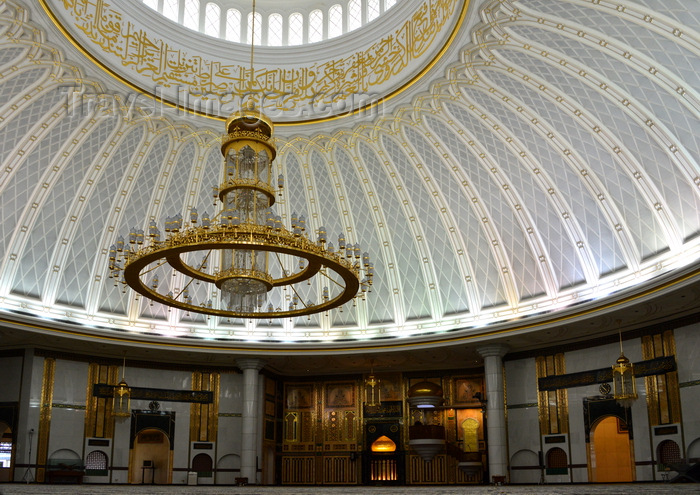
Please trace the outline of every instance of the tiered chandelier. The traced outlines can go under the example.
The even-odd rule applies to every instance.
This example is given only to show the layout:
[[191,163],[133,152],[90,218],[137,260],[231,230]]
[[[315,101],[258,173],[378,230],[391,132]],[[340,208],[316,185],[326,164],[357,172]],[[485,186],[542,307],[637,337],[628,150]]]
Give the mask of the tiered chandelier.
[[[183,310],[228,318],[268,318],[295,317],[329,311],[371,291],[374,268],[367,252],[362,253],[360,246],[346,241],[344,235],[339,235],[337,251],[328,241],[325,227],[318,228],[315,242],[309,239],[303,216],[292,215],[291,231],[284,227],[280,216],[272,211],[276,196],[283,188],[283,176],[277,178],[277,192],[273,186],[272,163],[277,153],[272,141],[273,123],[249,102],[245,109],[232,115],[227,121],[221,149],[225,161],[223,182],[215,192],[215,203],[219,199],[223,207],[213,219],[205,212],[200,220],[195,208],[189,212],[189,225],[183,225],[182,216],[166,218],[164,240],[154,220],[150,221],[147,235],[142,229],[132,228],[127,240],[120,236],[109,252],[111,276],[151,300]],[[181,275],[180,288],[163,293],[155,271],[165,264]],[[193,301],[192,283],[207,283],[213,285],[208,301]],[[278,287],[286,292],[277,297],[277,308],[267,296]],[[316,301],[303,300],[301,292],[321,294]],[[318,290],[299,290],[299,283],[315,284]],[[219,304],[211,303],[218,290]]]
[[[292,214],[290,231],[283,226],[281,216],[274,213],[272,207],[283,188],[283,177],[279,174],[276,191],[273,185],[272,164],[277,152],[273,142],[273,122],[256,109],[252,96],[242,110],[227,119],[221,149],[224,159],[224,178],[214,195],[215,207],[218,199],[223,204],[220,212],[211,219],[206,211],[200,220],[195,207],[189,211],[189,225],[184,225],[181,214],[166,219],[164,240],[155,221],[151,219],[146,236],[143,229],[132,228],[127,240],[120,236],[109,252],[110,276],[151,300],[183,310],[227,318],[266,319],[312,315],[339,307],[371,290],[374,269],[367,253],[363,253],[359,245],[347,242],[343,233],[338,238],[338,251],[328,242],[326,228],[319,227],[315,242],[309,239],[304,217]],[[163,265],[169,265],[173,275],[182,274],[177,281],[179,288],[163,293],[157,274]],[[202,283],[210,284],[207,301],[193,301],[192,285]],[[254,93],[254,45],[251,41],[250,72],[250,93]],[[316,294],[315,300],[304,300],[303,295]],[[313,288],[304,290],[299,285],[305,282]],[[282,294],[269,295],[279,288]]]

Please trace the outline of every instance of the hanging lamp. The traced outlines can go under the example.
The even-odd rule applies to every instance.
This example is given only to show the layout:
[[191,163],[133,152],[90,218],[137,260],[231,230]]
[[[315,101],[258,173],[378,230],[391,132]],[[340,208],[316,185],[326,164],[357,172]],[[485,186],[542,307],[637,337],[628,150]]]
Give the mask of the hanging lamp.
[[620,355],[615,363],[612,367],[613,389],[613,397],[621,407],[629,408],[638,397],[635,380],[634,369],[633,365],[630,361],[624,354],[622,344],[621,330],[618,327],[620,346]]
[[113,396],[113,407],[112,414],[116,417],[131,417],[131,405],[130,407],[131,390],[124,378],[125,370],[125,356],[124,356],[121,381],[114,387]]

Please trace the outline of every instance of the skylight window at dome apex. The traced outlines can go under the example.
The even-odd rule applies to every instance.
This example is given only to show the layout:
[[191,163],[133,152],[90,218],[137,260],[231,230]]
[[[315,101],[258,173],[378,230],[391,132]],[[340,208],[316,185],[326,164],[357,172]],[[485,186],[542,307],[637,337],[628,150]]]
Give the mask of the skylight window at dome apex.
[[256,45],[260,45],[262,38],[262,16],[258,12],[254,13],[250,12],[247,16],[247,43],[250,45],[251,41]]
[[212,2],[208,2],[206,6],[205,15],[205,33],[211,36],[219,37],[220,31],[220,7],[216,4]]
[[281,15],[276,13],[272,13],[268,18],[267,32],[267,36],[268,46],[282,46],[283,42],[283,19]]
[[188,28],[194,30],[198,30],[200,25],[199,21],[200,15],[200,4],[199,0],[184,0],[184,12],[183,25]]
[[300,13],[296,12],[289,15],[289,26],[288,41],[288,45],[299,45],[303,43],[303,39],[304,21],[303,17]]
[[236,9],[228,9],[226,12],[226,26],[225,39],[236,42],[240,42],[241,32],[241,13]]
[[358,28],[362,25],[362,10],[360,0],[350,0],[347,7],[348,15],[347,25],[349,32]]
[[162,9],[161,13],[167,18],[176,22],[179,22],[179,0],[164,0]]
[[317,9],[311,12],[309,16],[308,33],[308,39],[310,43],[322,41],[323,37],[323,15],[322,11]]
[[381,13],[380,8],[380,0],[367,0],[366,8],[367,16],[367,21],[371,21],[378,17]]
[[[302,0],[291,5],[270,0],[257,0],[256,15],[260,20],[256,23],[255,44],[263,46],[290,46],[320,42],[358,29],[376,20],[397,4],[399,0],[326,0],[321,2],[309,0]],[[230,2],[213,0],[133,0],[140,2],[171,20],[193,30],[199,31],[209,36],[217,37],[230,41],[251,44],[250,16],[252,11],[252,3],[237,3],[233,9]]]

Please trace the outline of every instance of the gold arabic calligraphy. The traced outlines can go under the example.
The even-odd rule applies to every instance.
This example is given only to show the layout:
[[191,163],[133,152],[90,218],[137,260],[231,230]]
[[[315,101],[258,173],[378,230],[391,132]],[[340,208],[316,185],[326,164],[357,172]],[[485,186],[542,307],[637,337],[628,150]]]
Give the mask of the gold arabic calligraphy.
[[[254,76],[256,91],[279,95],[275,104],[279,110],[288,110],[312,102],[320,95],[346,95],[364,92],[387,81],[407,67],[409,63],[424,54],[453,13],[458,0],[429,0],[421,5],[401,27],[364,50],[343,58],[291,69],[256,69]],[[192,95],[223,99],[245,93],[249,88],[250,74],[248,68],[238,64],[227,64],[189,53],[149,34],[143,29],[136,26],[103,0],[63,0],[65,10],[73,18],[75,25],[92,42],[119,59],[124,67],[131,69],[165,87],[185,85]]]

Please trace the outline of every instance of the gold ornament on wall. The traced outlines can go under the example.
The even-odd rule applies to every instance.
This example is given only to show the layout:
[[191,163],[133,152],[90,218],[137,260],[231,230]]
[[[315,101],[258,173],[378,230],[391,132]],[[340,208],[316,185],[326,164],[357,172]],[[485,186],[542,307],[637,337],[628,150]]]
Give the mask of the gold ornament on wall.
[[126,381],[125,380],[125,357],[124,355],[122,370],[122,377],[119,383],[115,387],[113,393],[113,415],[116,417],[131,417],[131,407],[130,402],[131,390]]

